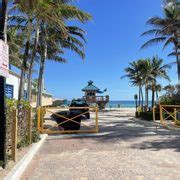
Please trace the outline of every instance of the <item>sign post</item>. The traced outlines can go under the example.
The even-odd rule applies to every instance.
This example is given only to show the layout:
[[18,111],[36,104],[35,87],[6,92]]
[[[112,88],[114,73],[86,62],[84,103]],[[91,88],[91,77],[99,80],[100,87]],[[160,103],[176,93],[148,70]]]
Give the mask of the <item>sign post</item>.
[[[6,49],[7,47],[4,42],[1,41],[1,45],[0,50],[2,55],[5,55],[5,56],[1,56],[1,60],[0,67],[1,65],[0,73],[1,71],[0,78],[0,162],[3,168],[5,168],[6,164],[6,118],[5,109],[6,105],[5,98],[5,83],[6,79],[5,78],[7,74],[7,67],[5,67],[9,64],[6,64],[6,59],[6,55],[4,53],[8,49]],[[0,39],[3,40],[4,40],[4,33],[5,21],[7,5],[7,0],[0,0]],[[4,50],[3,48],[4,46]]]

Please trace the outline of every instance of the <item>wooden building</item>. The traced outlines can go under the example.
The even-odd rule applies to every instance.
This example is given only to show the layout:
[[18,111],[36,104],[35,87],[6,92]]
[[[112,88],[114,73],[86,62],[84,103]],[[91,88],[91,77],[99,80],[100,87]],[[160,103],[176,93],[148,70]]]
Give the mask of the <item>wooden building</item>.
[[108,95],[104,96],[101,94],[103,94],[108,90],[106,89],[103,91],[102,91],[92,83],[94,82],[90,80],[88,83],[88,85],[84,88],[81,90],[84,92],[84,96],[83,97],[87,102],[87,103],[91,104],[96,103],[100,109],[104,109],[106,106],[106,105],[109,101],[109,97]]

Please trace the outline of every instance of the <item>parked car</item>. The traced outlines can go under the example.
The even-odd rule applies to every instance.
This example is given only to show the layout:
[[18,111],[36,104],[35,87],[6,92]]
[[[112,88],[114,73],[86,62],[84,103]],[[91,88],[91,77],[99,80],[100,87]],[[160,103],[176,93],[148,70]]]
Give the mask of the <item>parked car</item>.
[[[90,113],[88,108],[82,109],[78,109],[78,107],[89,107],[89,106],[85,100],[81,99],[75,99],[71,101],[70,107],[76,107],[76,109],[70,108],[70,110],[68,111],[60,111],[55,113],[51,115],[51,118],[55,120],[58,123],[56,124],[60,124],[59,127],[59,129],[70,130],[79,130],[81,125],[81,121],[84,117],[85,118],[89,119],[90,117]],[[74,117],[73,121],[67,120],[67,118],[69,119]],[[80,114],[84,113],[87,112],[87,113],[82,115]],[[76,117],[77,115],[78,117]],[[75,116],[76,118],[74,118]],[[78,116],[79,115],[81,116]],[[60,117],[61,116],[63,117]],[[68,122],[65,122],[66,121]]]
[[[88,102],[87,104],[86,100],[82,99],[73,99],[70,105],[70,107],[77,107],[75,108],[82,107],[89,107]],[[70,112],[80,114],[84,113],[84,116],[88,119],[90,119],[90,115],[89,108],[85,109],[87,108],[83,109],[70,109]]]

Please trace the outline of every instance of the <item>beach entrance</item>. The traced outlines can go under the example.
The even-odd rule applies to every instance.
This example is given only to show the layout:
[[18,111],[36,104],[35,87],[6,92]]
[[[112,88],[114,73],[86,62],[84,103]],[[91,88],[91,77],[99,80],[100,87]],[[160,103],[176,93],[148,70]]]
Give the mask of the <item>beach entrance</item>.
[[98,133],[99,129],[98,124],[98,109],[97,107],[93,108],[89,107],[64,107],[66,108],[58,107],[39,107],[38,110],[38,129],[41,133],[52,134],[76,133]]

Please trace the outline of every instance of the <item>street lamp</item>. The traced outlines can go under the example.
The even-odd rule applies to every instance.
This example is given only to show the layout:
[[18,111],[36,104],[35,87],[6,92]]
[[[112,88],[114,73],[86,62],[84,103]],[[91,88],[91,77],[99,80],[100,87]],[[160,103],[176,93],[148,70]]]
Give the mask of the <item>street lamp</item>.
[[[5,98],[5,86],[6,78],[0,75],[0,161],[3,168],[5,168],[6,164],[6,118],[5,109],[6,105]],[[9,0],[0,0],[0,39],[3,40],[4,40],[4,32],[5,22],[7,6],[7,1]]]

